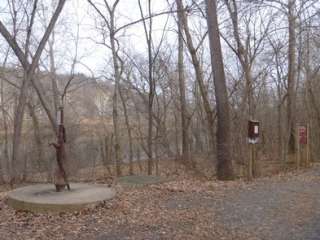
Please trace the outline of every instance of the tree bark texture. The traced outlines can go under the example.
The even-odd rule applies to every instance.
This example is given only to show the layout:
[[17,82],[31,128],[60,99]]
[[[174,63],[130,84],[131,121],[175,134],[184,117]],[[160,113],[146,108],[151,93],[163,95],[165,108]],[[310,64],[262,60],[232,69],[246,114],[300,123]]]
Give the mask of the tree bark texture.
[[211,60],[212,67],[214,78],[215,94],[216,98],[217,110],[217,175],[219,180],[234,180],[234,175],[231,156],[231,137],[230,118],[228,97],[226,83],[222,53],[220,39],[218,24],[217,9],[216,0],[206,0],[207,10],[207,17],[209,40]]

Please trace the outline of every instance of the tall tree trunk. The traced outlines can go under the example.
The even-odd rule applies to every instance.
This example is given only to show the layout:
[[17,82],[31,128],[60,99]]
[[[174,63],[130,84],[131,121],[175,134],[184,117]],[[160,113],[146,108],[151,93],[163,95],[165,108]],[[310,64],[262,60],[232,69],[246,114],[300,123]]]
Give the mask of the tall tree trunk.
[[234,175],[232,163],[230,147],[231,139],[230,117],[229,110],[229,106],[223,60],[220,39],[218,22],[216,0],[206,0],[207,10],[207,19],[208,29],[211,60],[212,67],[214,78],[215,92],[217,108],[217,158],[218,162],[217,167],[217,175],[219,180],[230,180],[234,179]]
[[182,158],[187,161],[188,161],[190,156],[189,141],[188,130],[189,132],[188,126],[188,122],[187,118],[188,114],[187,115],[186,101],[185,90],[186,92],[184,73],[184,57],[183,50],[184,46],[183,37],[183,9],[181,3],[180,5],[180,0],[176,0],[177,4],[178,16],[178,63],[179,83],[180,103],[181,121],[182,143]]
[[153,82],[152,78],[153,78],[152,74],[152,70],[153,68],[151,63],[152,59],[150,58],[151,56],[151,44],[148,44],[149,54],[149,86],[148,114],[148,136],[147,140],[148,152],[148,174],[151,175],[153,170],[153,122],[153,117],[152,110],[153,112],[154,92],[155,90],[153,84],[154,86]]
[[120,79],[121,78],[120,74],[120,70],[119,66],[115,40],[114,11],[110,11],[110,41],[112,53],[114,72],[115,81],[113,97],[113,115],[114,137],[114,150],[115,156],[116,172],[119,177],[121,174],[121,169],[120,148],[119,126],[118,111],[118,98]]
[[288,153],[291,154],[295,153],[296,149],[295,125],[296,124],[295,117],[295,98],[296,76],[296,48],[295,50],[296,44],[296,40],[295,25],[296,21],[295,12],[295,4],[296,6],[295,0],[288,0],[288,18],[289,36],[288,59],[288,63],[287,92],[287,123],[288,149]]
[[[146,31],[148,50],[148,72],[149,90],[148,111],[148,162],[148,174],[151,175],[153,170],[153,116],[153,105],[155,94],[155,85],[153,77],[153,67],[152,46],[152,18],[150,18],[149,25],[149,30],[147,35],[147,31]],[[149,0],[148,3],[149,15],[151,15],[151,0]]]

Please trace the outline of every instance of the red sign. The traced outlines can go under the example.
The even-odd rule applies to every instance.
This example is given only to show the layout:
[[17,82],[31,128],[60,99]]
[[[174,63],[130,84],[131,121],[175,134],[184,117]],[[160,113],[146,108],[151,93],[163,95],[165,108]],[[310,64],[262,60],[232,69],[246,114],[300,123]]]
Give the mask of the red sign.
[[304,145],[307,144],[308,138],[308,136],[307,127],[303,126],[299,126],[298,130],[299,132],[299,143]]

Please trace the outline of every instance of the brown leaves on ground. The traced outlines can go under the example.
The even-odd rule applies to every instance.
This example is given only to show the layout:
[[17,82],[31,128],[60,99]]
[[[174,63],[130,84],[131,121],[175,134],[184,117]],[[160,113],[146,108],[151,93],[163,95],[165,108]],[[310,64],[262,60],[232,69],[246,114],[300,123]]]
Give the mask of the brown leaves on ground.
[[[220,234],[214,220],[214,211],[207,211],[207,206],[198,201],[207,198],[216,194],[224,188],[224,184],[215,182],[203,182],[196,180],[180,180],[159,185],[155,185],[136,189],[131,189],[118,193],[117,197],[108,202],[104,202],[94,209],[87,209],[80,212],[59,214],[36,214],[25,212],[18,212],[11,209],[5,204],[5,192],[1,194],[1,199],[0,206],[1,210],[0,223],[0,229],[1,239],[100,239],[207,239]],[[185,203],[180,203],[179,198],[188,199]]]
[[238,192],[249,191],[257,186],[263,187],[269,183],[285,182],[295,178],[300,178],[304,181],[311,181],[320,180],[316,176],[303,174],[301,176],[296,174],[287,174],[258,180],[249,184],[242,181],[229,182],[201,181],[196,179],[180,180],[140,188],[124,189],[119,186],[115,186],[118,191],[117,196],[112,200],[102,203],[94,209],[87,209],[80,212],[56,214],[35,214],[27,212],[18,212],[11,209],[5,204],[6,191],[0,192],[0,239],[7,240],[33,239],[37,240],[56,239],[80,240],[85,239],[101,240],[132,239],[225,239],[259,239],[256,234],[249,231],[244,231],[239,228],[230,228],[222,221],[218,220],[218,210],[225,207],[222,203],[226,202],[226,197]]

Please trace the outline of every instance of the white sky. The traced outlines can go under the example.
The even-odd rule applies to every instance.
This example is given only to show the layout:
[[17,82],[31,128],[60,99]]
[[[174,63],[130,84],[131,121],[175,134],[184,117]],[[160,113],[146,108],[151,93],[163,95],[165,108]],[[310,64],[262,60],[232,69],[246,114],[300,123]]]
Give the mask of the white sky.
[[[106,67],[107,61],[110,57],[110,50],[104,46],[94,43],[101,40],[101,34],[97,31],[95,26],[98,19],[96,13],[90,5],[84,0],[73,0],[67,2],[64,11],[64,15],[70,13],[71,15],[78,16],[74,19],[72,28],[74,32],[76,28],[76,22],[80,22],[80,34],[81,42],[79,52],[81,56],[86,56],[82,60],[85,64],[95,72],[97,72]],[[146,52],[146,44],[144,31],[142,22],[137,24],[133,25],[118,33],[117,36],[120,42],[121,48],[134,53],[142,53]],[[119,4],[116,11],[116,26],[118,27],[141,18],[137,0],[120,0]],[[153,38],[156,46],[161,37],[168,15],[162,15],[153,19]],[[159,1],[152,0],[152,11],[156,13],[169,10],[166,1]],[[145,16],[147,16],[147,0],[142,0],[142,5],[144,8]],[[167,25],[167,29],[171,29],[175,27],[172,17]],[[176,33],[168,31],[166,36],[175,34]],[[101,8],[107,16],[107,12],[101,5]],[[85,71],[80,65],[78,69],[80,71]],[[170,38],[174,41],[177,38]]]
[[[58,72],[69,72],[70,68],[71,62],[75,54],[75,41],[73,41],[77,33],[79,23],[79,38],[78,56],[83,64],[89,67],[92,71],[96,73],[105,68],[110,58],[110,50],[104,46],[95,43],[101,41],[101,35],[96,28],[97,13],[93,9],[86,0],[67,0],[62,13],[55,28],[55,58]],[[142,23],[138,23],[125,29],[124,31],[120,31],[117,36],[121,45],[121,49],[126,49],[133,53],[145,53],[146,49],[146,45],[144,32]],[[141,18],[138,5],[138,0],[120,0],[116,12],[116,26],[118,27]],[[46,14],[47,16],[45,22],[38,15],[34,27],[34,32],[37,36],[33,40],[36,46],[43,33],[43,26],[44,22],[48,23],[50,18],[50,7],[54,1],[50,0],[40,0],[39,3],[44,2],[46,7],[48,7]],[[160,38],[168,15],[163,15],[153,19],[153,39],[156,45]],[[8,7],[8,0],[0,0],[0,18],[7,27],[10,32],[12,30],[11,20]],[[168,5],[166,0],[152,0],[152,11],[156,13],[168,10]],[[0,36],[1,52],[5,52],[8,47],[3,38]],[[89,74],[86,68],[78,64],[76,71],[83,72]],[[147,0],[141,0],[142,5],[147,17]],[[170,22],[167,26],[168,29],[176,28],[172,17]],[[46,56],[46,51],[42,56],[42,61],[48,63]],[[101,6],[102,11],[107,15],[107,11]],[[98,2],[103,3],[103,0],[95,0],[92,2]],[[16,62],[16,58],[12,58],[10,62]],[[173,32],[167,32],[167,35],[176,34]],[[176,37],[171,39],[176,42]],[[108,0],[108,4],[114,1]],[[25,35],[21,31],[20,36]]]
[[[110,63],[110,50],[104,46],[94,43],[101,40],[101,34],[95,29],[96,17],[97,15],[93,9],[87,2],[87,0],[67,0],[67,2],[55,30],[56,34],[55,50],[57,70],[60,72],[69,72],[72,59],[75,54],[75,42],[71,40],[76,35],[78,23],[80,27],[79,32],[80,38],[78,52],[78,56],[81,62],[90,68],[97,76],[101,71],[113,67]],[[146,53],[146,45],[142,22],[118,33],[118,38],[122,49],[132,55],[136,53]],[[116,13],[116,23],[117,27],[131,22],[140,18],[138,0],[120,0]],[[153,31],[153,37],[156,46],[163,32],[163,28],[167,19],[167,15],[163,15],[153,19],[154,28]],[[176,46],[177,36],[175,32],[176,26],[173,18],[171,18],[167,27],[167,41],[171,46]],[[168,10],[168,4],[166,0],[152,0],[152,12],[157,13]],[[222,40],[224,48],[224,56],[226,61],[235,67],[235,56],[230,54],[230,50]],[[4,11],[8,0],[0,0],[0,19],[6,23],[9,19],[7,14]],[[201,29],[202,34],[206,31],[206,24],[198,19],[192,22],[190,18],[190,25],[196,26],[192,29]],[[34,40],[38,40],[44,29],[38,19],[38,24],[35,33],[39,36]],[[76,71],[83,72],[90,75],[88,70],[83,66],[79,64]],[[146,16],[147,14],[147,0],[141,0]],[[4,40],[0,37],[0,51],[3,51]],[[228,19],[228,14],[220,14],[219,15],[221,19]],[[197,32],[192,32],[196,43],[198,40]],[[53,0],[39,0],[46,2],[49,7]],[[227,29],[222,30],[229,35],[232,32]],[[45,56],[44,52],[42,61],[46,62]],[[100,1],[102,4],[103,0],[94,0],[94,2]],[[107,10],[102,10],[103,12],[107,14]],[[108,0],[109,4],[113,0]],[[175,0],[170,0],[171,4]],[[287,32],[284,27],[283,32]],[[285,36],[280,33],[280,37]],[[208,55],[206,50],[204,54]]]

